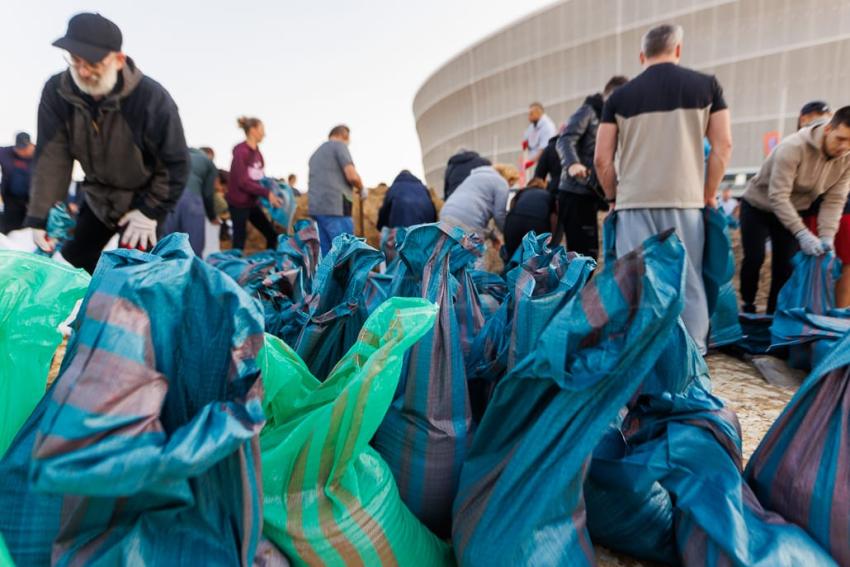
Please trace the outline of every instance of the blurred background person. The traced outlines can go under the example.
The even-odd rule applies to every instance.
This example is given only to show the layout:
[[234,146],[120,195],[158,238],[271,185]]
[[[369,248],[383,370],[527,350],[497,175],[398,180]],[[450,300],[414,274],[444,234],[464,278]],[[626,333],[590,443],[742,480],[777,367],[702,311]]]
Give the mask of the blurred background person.
[[266,216],[259,204],[260,197],[266,197],[274,208],[283,205],[271,189],[262,185],[261,180],[265,178],[264,159],[259,147],[265,136],[264,124],[259,119],[250,117],[241,117],[236,121],[245,134],[246,140],[234,146],[226,198],[228,203],[232,226],[232,248],[237,249],[244,249],[247,233],[248,221],[265,237],[267,249],[275,249],[277,242],[277,235],[271,222]]
[[421,181],[408,170],[403,170],[397,176],[388,189],[378,215],[377,228],[380,232],[384,227],[391,228],[409,227],[420,224],[437,222],[437,214],[428,189]]
[[449,158],[445,172],[444,181],[444,193],[443,197],[446,201],[454,191],[470,174],[472,170],[478,167],[492,165],[489,160],[480,156],[477,152],[460,148],[454,155]]
[[206,241],[206,220],[214,224],[219,223],[214,201],[215,185],[218,175],[218,171],[213,161],[215,152],[210,148],[191,148],[189,152],[190,160],[190,171],[187,184],[174,210],[168,216],[163,224],[162,235],[178,232],[187,233],[192,248],[196,255],[203,257]]
[[35,148],[28,133],[20,132],[15,136],[15,142],[13,146],[0,148],[0,196],[2,200],[4,209],[0,220],[0,233],[6,233],[22,228],[26,216],[27,204],[29,196],[32,162]]

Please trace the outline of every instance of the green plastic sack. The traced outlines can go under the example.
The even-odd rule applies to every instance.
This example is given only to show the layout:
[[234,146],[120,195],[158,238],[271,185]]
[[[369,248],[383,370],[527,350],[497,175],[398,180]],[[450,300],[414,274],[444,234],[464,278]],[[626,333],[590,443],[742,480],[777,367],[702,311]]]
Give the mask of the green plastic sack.
[[420,298],[392,298],[381,305],[366,321],[357,341],[322,383],[313,376],[298,355],[280,340],[267,334],[260,360],[265,389],[264,409],[268,420],[260,436],[264,493],[264,532],[297,565],[364,565],[375,566],[406,565],[429,566],[454,564],[449,546],[426,529],[403,503],[389,466],[368,444],[386,414],[398,385],[405,352],[433,326],[438,307]]
[[34,254],[11,251],[0,251],[0,457],[4,454],[17,432],[44,394],[52,357],[62,338],[58,326],[70,316],[77,301],[83,298],[91,277],[84,272]]
[[3,538],[0,534],[0,567],[14,567],[14,562],[13,562],[4,542]]

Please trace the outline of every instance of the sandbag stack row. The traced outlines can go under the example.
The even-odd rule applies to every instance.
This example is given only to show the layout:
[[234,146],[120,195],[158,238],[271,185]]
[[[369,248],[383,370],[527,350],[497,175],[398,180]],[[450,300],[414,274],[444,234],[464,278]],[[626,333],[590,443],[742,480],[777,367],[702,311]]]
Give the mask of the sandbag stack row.
[[[711,394],[707,367],[680,322],[685,251],[671,230],[648,239],[643,246],[616,261],[610,252],[601,271],[592,260],[548,246],[546,235],[528,235],[502,278],[474,269],[483,247],[477,237],[437,224],[393,233],[394,258],[381,274],[375,270],[386,257],[357,238],[341,236],[320,260],[314,224],[306,222],[274,250],[249,257],[227,252],[202,263],[181,236],[169,236],[150,254],[124,250],[104,254],[81,306],[59,379],[24,422],[1,463],[0,529],[13,559],[28,566],[67,562],[111,563],[132,555],[149,564],[180,563],[184,558],[215,564],[439,565],[594,564],[594,542],[646,559],[684,565],[825,564],[849,565],[847,475],[845,470],[848,366],[846,337],[828,353],[766,438],[743,478],[739,427],[733,413]],[[728,265],[719,260],[712,268],[714,305],[721,305]]]

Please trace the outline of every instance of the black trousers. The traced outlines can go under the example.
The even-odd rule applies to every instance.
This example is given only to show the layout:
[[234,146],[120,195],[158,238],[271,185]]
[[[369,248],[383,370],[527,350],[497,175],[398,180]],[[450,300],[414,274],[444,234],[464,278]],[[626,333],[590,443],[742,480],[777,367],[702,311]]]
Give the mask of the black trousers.
[[740,210],[740,219],[743,254],[740,277],[740,289],[745,308],[753,306],[758,288],[760,271],[765,258],[765,244],[769,237],[771,242],[771,278],[767,313],[775,312],[778,293],[791,276],[792,270],[791,259],[799,249],[796,239],[774,214],[754,207],[742,199]]
[[235,249],[244,249],[247,231],[247,223],[249,222],[266,238],[267,249],[272,249],[276,248],[277,242],[277,235],[272,224],[261,209],[259,205],[249,208],[245,208],[229,206],[233,231],[232,247]]
[[6,234],[12,231],[22,228],[26,215],[28,200],[25,198],[17,197],[10,195],[3,195],[3,202],[4,210],[0,219],[0,233]]
[[595,196],[572,193],[562,191],[558,193],[559,213],[559,221],[563,229],[566,240],[566,246],[569,251],[576,252],[598,260],[599,238],[599,232],[597,215],[599,210],[599,199]]
[[62,248],[61,253],[64,258],[75,267],[82,268],[92,275],[96,267],[103,249],[116,232],[105,225],[96,217],[84,201],[80,210],[72,238],[67,241]]

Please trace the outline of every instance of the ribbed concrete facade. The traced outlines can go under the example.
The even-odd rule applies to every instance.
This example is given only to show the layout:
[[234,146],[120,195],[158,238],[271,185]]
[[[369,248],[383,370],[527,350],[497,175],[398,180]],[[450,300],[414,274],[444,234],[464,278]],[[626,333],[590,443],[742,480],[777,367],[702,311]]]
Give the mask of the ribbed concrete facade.
[[718,76],[733,116],[734,153],[731,168],[757,167],[763,159],[763,137],[768,131],[793,132],[799,107],[811,99],[825,99],[835,108],[850,102],[850,0],[564,0],[502,29],[450,60],[426,81],[415,96],[414,108],[427,182],[441,191],[446,160],[460,147],[476,150],[495,161],[518,164],[528,104],[538,99],[560,126],[590,93],[598,92],[612,74],[637,75],[641,70],[638,58],[642,34],[655,24],[669,22],[681,23],[685,30],[683,65]]

